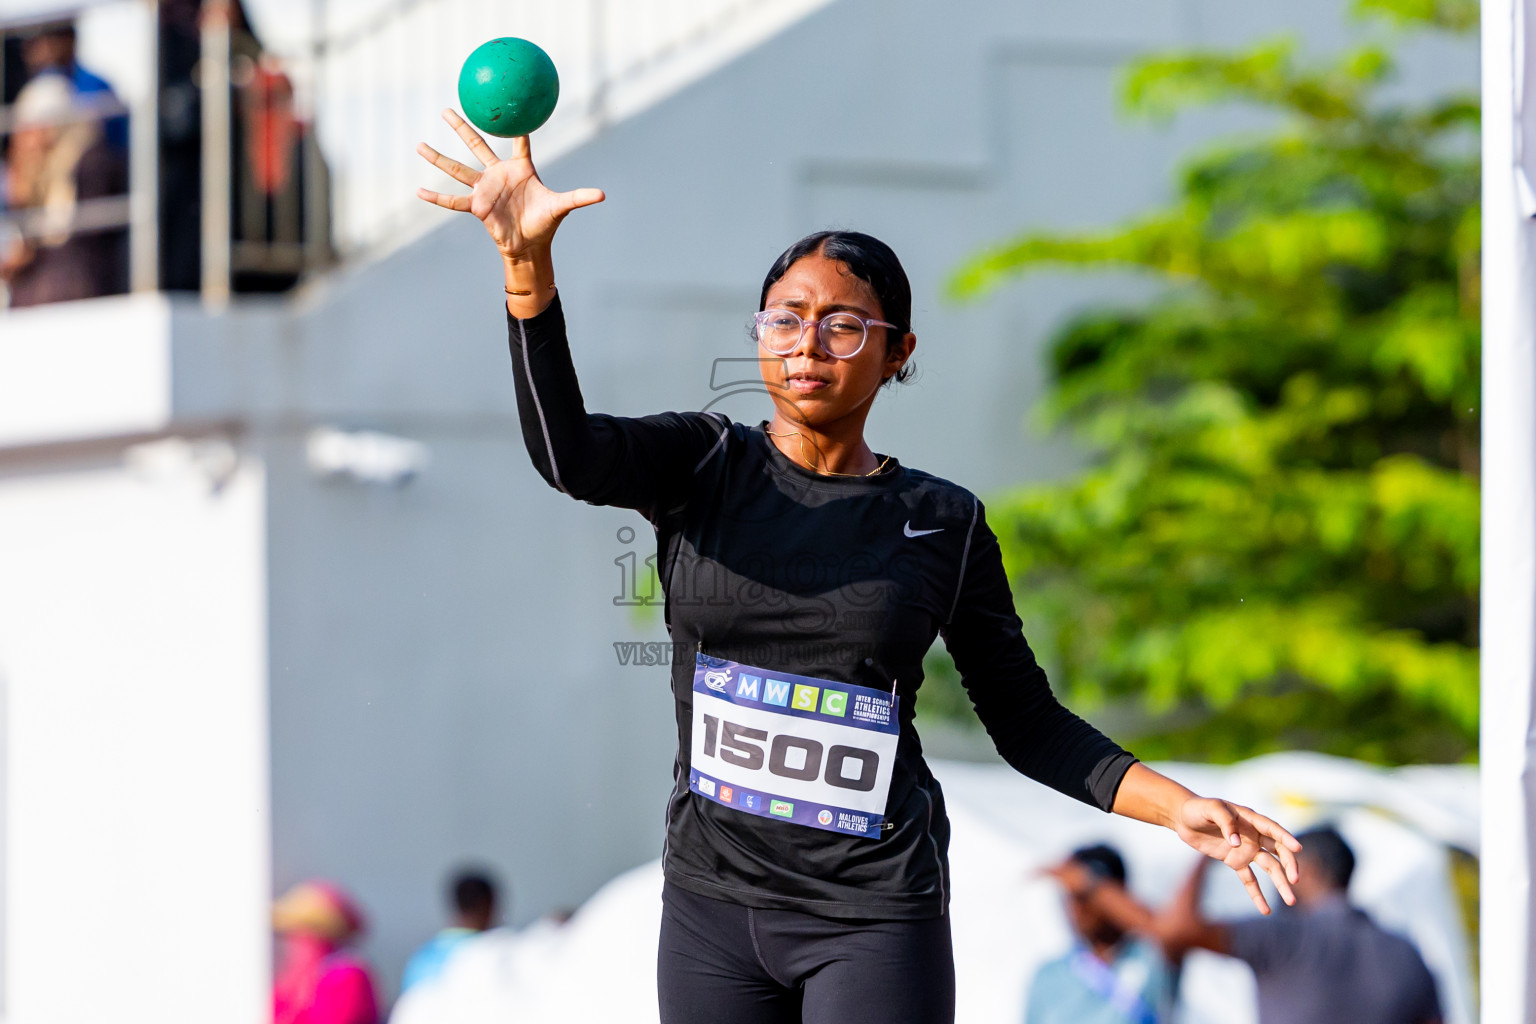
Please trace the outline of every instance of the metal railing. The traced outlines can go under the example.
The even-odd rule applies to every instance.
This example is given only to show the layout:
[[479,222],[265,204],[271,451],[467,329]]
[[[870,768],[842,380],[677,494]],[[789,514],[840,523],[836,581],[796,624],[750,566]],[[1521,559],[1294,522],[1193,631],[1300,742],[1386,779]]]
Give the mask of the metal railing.
[[[129,130],[127,190],[120,195],[91,198],[74,202],[66,224],[49,224],[50,228],[76,234],[126,229],[128,234],[128,286],[131,291],[154,291],[159,283],[156,109],[152,95],[126,106],[114,99],[99,97],[77,103],[74,113],[50,119],[48,123],[62,127],[74,121],[102,121],[115,116],[127,116]],[[0,209],[0,244],[9,244],[17,236],[28,238],[41,234],[50,212],[40,209]],[[42,17],[30,21],[24,18],[0,23],[0,82],[7,79],[5,39],[32,31],[43,24],[52,23],[56,18]],[[0,102],[0,141],[16,128],[13,109]],[[148,25],[155,24],[154,0],[127,0],[130,6],[141,6]],[[156,55],[153,46],[142,57],[146,75],[153,81]],[[144,33],[152,42],[153,30]]]
[[204,0],[199,25],[198,89],[201,97],[201,291],[205,305],[221,307],[243,277],[250,291],[252,279],[288,281],[328,265],[331,260],[329,213],[331,202],[329,178],[315,140],[313,108],[303,117],[298,82],[309,69],[303,60],[282,59],[264,50],[249,32],[232,23],[233,7],[224,0]]
[[[127,189],[123,194],[76,199],[64,211],[34,201],[0,211],[0,242],[25,241],[32,250],[92,233],[127,230],[126,275],[131,291],[199,287],[206,304],[222,306],[234,290],[279,290],[329,262],[328,180],[308,126],[298,119],[288,68],[231,19],[234,8],[221,0],[206,0],[200,13],[195,67],[162,67],[159,50],[166,28],[161,23],[158,0],[107,0],[94,8],[114,7],[138,20],[138,48],[128,56],[138,84],[127,105],[105,94],[75,95],[71,112],[34,120],[28,127],[62,131],[75,123],[127,116],[127,153],[117,152],[127,165]],[[5,79],[5,41],[68,25],[73,19],[54,16],[45,20],[0,22],[0,81]],[[161,135],[164,119],[180,117],[181,130],[197,140],[192,154]],[[15,108],[0,104],[0,140],[19,130]]]

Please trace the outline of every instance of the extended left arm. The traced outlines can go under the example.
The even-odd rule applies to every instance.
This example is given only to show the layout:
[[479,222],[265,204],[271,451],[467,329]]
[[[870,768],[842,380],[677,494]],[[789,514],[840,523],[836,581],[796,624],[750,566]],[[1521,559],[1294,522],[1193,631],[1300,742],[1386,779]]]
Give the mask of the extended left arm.
[[1117,791],[1134,757],[1057,701],[1046,677],[1025,640],[1006,577],[999,546],[978,501],[966,548],[967,558],[950,619],[940,630],[976,711],[1001,756],[1019,772],[1066,795],[1109,812],[1114,807]]
[[969,558],[956,595],[954,614],[941,631],[972,702],[1002,756],[1019,771],[1068,795],[1112,812],[1173,829],[1189,846],[1234,868],[1262,913],[1270,912],[1251,866],[1256,865],[1270,875],[1287,904],[1295,901],[1289,884],[1297,878],[1294,854],[1301,845],[1275,822],[1249,808],[1218,799],[1204,798],[1140,763],[1056,700],[1024,637],[1003,566],[999,545],[979,506],[968,548]]

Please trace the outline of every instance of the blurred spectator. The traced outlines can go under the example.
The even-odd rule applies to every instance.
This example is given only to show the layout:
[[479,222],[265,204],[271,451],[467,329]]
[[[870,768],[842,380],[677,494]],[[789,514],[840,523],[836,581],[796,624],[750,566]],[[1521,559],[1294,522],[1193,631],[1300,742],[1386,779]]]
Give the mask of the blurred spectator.
[[158,130],[159,152],[161,245],[160,256],[160,288],[169,291],[198,291],[201,282],[202,178],[202,95],[194,75],[201,53],[201,30],[205,19],[213,17],[227,20],[231,29],[231,60],[254,60],[261,54],[240,0],[163,0],[157,5],[159,24],[158,47],[160,101]]
[[72,24],[54,24],[43,28],[23,42],[22,57],[30,78],[49,73],[57,73],[68,79],[85,106],[96,106],[108,115],[103,124],[104,137],[109,145],[126,152],[129,143],[127,114],[119,112],[121,104],[109,83],[79,64],[76,58],[76,31]]
[[1157,1024],[1170,1019],[1176,992],[1176,974],[1156,942],[1132,934],[1130,923],[1145,920],[1143,909],[1125,889],[1127,874],[1122,856],[1110,846],[1098,845],[1079,849],[1049,872],[1064,888],[1068,918],[1076,939],[1073,950],[1040,968],[1030,985],[1025,1024]]
[[1206,921],[1199,908],[1200,884],[1209,859],[1203,858],[1168,909],[1149,920],[1150,930],[1172,953],[1197,947],[1236,957],[1250,964],[1258,981],[1259,1024],[1435,1024],[1442,1014],[1434,980],[1412,943],[1379,927],[1366,914],[1348,902],[1347,891],[1355,865],[1353,851],[1334,828],[1319,828],[1300,834],[1299,879],[1294,888],[1298,903],[1292,911],[1281,906],[1273,915],[1222,922]]
[[192,72],[201,56],[199,26],[202,0],[163,0],[157,6],[159,22],[158,51],[159,114],[158,133],[159,149],[160,287],[166,291],[197,290],[200,284],[201,252],[201,97]]
[[497,886],[488,873],[472,870],[458,872],[450,881],[449,894],[453,910],[453,924],[441,931],[417,951],[408,962],[403,973],[401,991],[405,991],[440,974],[451,957],[466,940],[491,928],[496,924],[498,913]]
[[[198,291],[202,285],[203,179],[203,98],[196,71],[202,56],[203,30],[222,22],[229,27],[230,177],[226,196],[231,227],[230,287],[239,292],[278,292],[291,288],[316,257],[327,253],[328,178],[307,126],[298,119],[293,84],[279,58],[265,52],[251,29],[241,0],[160,0],[157,4],[155,165],[158,196],[158,286],[165,291]],[[102,145],[114,154],[121,184],[115,192],[126,197],[129,137],[127,112],[106,81],[79,63],[74,25],[58,21],[6,40],[6,61],[0,61],[6,97],[17,97],[31,83],[57,78],[72,86],[77,117],[86,121],[95,112]],[[31,219],[9,215],[20,197],[6,198],[7,189],[0,184],[0,256],[1,281],[31,261],[36,245],[18,246],[13,239]],[[109,261],[121,283],[82,291],[79,280],[66,294],[20,286],[18,305],[127,290],[127,227],[96,241],[121,249],[121,259]],[[75,218],[76,227],[100,228],[114,212],[100,203]],[[90,195],[89,160],[82,166],[81,199]],[[13,178],[3,167],[4,150],[0,147],[0,175]],[[43,283],[60,283],[52,272],[43,275]],[[115,211],[120,222],[126,219],[126,203]]]
[[281,958],[274,981],[273,1004],[275,1024],[379,1024],[378,1004],[368,967],[362,959],[345,948],[364,931],[363,915],[352,900],[338,888],[325,882],[311,881],[294,886],[273,906],[274,929],[282,939]]
[[0,255],[0,276],[7,284],[13,308],[124,292],[127,285],[127,233],[125,228],[91,229],[87,201],[123,195],[127,188],[126,157],[104,141],[101,124],[79,106],[75,89],[62,74],[45,73],[33,79],[21,90],[13,107],[14,128],[8,144],[5,185],[7,210],[20,223],[20,233]]

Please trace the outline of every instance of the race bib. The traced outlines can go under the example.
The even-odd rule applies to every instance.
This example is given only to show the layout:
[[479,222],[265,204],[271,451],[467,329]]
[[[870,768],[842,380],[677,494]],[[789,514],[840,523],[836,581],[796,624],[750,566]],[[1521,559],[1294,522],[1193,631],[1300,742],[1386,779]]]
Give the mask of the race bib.
[[846,834],[880,836],[899,738],[898,699],[891,692],[757,668],[701,654],[697,655],[694,681],[690,789],[703,798],[752,814]]

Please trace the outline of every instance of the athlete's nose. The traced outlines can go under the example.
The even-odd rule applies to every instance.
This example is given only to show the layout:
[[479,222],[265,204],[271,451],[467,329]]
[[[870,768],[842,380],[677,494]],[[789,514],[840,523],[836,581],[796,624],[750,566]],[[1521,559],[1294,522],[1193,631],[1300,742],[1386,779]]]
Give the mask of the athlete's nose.
[[819,336],[820,320],[803,322],[795,348],[789,353],[788,358],[799,356],[807,358],[826,359],[830,358],[829,354],[823,348]]

